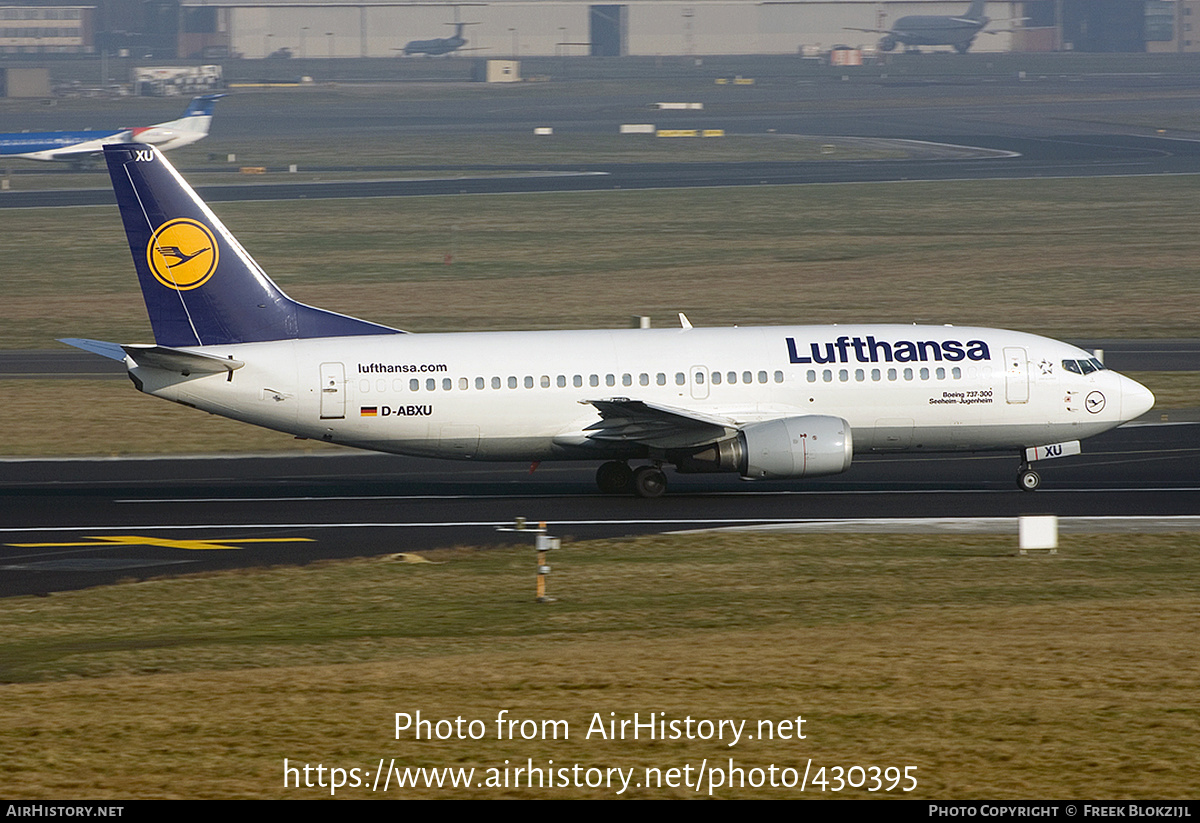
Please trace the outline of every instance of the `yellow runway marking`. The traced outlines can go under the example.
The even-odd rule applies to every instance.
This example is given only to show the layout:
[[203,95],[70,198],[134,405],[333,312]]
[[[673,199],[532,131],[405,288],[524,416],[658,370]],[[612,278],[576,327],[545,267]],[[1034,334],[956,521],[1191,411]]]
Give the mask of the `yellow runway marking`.
[[204,540],[176,540],[165,538],[130,535],[88,537],[90,542],[40,543],[11,543],[6,545],[14,547],[29,548],[72,547],[94,547],[108,545],[127,545],[148,546],[189,550],[237,550],[244,547],[237,545],[231,545],[227,543],[270,543],[313,542],[312,538],[236,538],[230,541]]

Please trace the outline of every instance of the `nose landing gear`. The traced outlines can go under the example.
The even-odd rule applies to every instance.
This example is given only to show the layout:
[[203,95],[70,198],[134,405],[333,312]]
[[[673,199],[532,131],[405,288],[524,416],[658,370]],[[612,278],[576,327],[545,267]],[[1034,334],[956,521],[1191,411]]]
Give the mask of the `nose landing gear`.
[[1017,482],[1018,487],[1024,491],[1031,492],[1037,490],[1041,484],[1041,479],[1039,474],[1027,465],[1022,465],[1018,473]]

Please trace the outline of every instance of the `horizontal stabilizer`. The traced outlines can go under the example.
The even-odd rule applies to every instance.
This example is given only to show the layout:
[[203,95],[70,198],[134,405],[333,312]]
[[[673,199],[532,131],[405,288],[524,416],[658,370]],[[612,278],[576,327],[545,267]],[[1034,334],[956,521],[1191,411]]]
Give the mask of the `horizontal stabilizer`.
[[71,338],[64,338],[57,341],[113,360],[124,362],[125,358],[125,352],[121,345],[114,343],[89,339]]
[[244,366],[245,362],[231,358],[221,358],[213,355],[184,351],[167,347],[138,344],[120,346],[139,367],[157,368],[186,375],[231,372]]

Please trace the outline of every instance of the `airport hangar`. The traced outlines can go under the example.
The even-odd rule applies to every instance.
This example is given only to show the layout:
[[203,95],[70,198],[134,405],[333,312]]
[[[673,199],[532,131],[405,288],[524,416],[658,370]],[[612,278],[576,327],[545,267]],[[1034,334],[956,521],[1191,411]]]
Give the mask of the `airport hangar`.
[[[590,56],[682,56],[816,53],[841,44],[873,48],[881,35],[847,29],[886,29],[901,17],[914,14],[958,15],[966,9],[969,0],[935,0],[931,2],[880,2],[873,0],[633,0],[617,4],[599,4],[582,0],[489,0],[485,2],[403,2],[399,0],[368,0],[332,3],[297,0],[180,0],[179,56],[217,58],[228,56],[252,59],[283,55],[305,58],[395,57],[407,41],[452,36],[454,22],[469,23],[463,35],[469,40],[458,56],[500,58]],[[974,51],[1051,50],[1053,37],[1042,28],[978,36]],[[994,18],[1022,17],[1028,2],[988,2],[987,14]]]
[[[908,15],[954,16],[964,14],[969,0],[629,0],[620,4],[581,0],[237,0],[30,0],[11,6],[0,1],[0,56],[31,55],[142,52],[165,58],[220,60],[232,56],[258,60],[269,55],[314,58],[391,57],[410,41],[452,36],[454,21],[466,23],[466,48],[458,54],[474,57],[689,56],[744,54],[817,55],[838,44],[872,48],[882,35],[853,29],[887,29]],[[991,0],[985,8],[996,34],[979,34],[973,46],[974,51],[1200,52],[1200,26],[1193,41],[1192,20],[1200,21],[1200,0]]]

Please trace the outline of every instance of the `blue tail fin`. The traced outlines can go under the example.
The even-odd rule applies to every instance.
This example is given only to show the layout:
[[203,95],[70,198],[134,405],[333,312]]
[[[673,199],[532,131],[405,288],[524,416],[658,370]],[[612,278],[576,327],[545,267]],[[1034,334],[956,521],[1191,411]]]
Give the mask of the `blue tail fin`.
[[216,100],[218,100],[228,95],[219,93],[198,96],[192,99],[187,108],[181,117],[184,118],[191,116],[212,116]]
[[105,156],[157,344],[174,347],[227,344],[305,338],[401,333],[394,329],[294,302],[277,287],[158,150],[149,145],[134,143],[105,146]]

